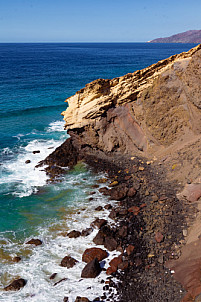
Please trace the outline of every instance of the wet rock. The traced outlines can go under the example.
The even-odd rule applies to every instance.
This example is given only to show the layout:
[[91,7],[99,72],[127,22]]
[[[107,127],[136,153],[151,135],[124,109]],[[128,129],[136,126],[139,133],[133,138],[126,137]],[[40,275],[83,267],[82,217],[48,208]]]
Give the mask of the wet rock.
[[50,277],[50,280],[53,280],[57,275],[57,273],[53,273]]
[[14,263],[15,261],[16,263],[20,261],[21,261],[21,257],[17,256],[12,259]]
[[35,154],[40,153],[40,150],[36,150],[31,153]]
[[62,279],[55,283],[54,284],[53,286],[55,286],[61,283],[61,282],[66,281],[69,279],[67,278],[62,278]]
[[116,268],[117,271],[117,269],[119,264],[122,263],[122,257],[120,254],[120,256],[113,258],[109,263],[109,264],[112,268]]
[[76,238],[81,236],[81,232],[79,231],[74,230],[70,232],[66,235],[70,238]]
[[106,238],[105,236],[104,246],[107,250],[112,251],[116,249],[118,244],[116,240],[112,237],[107,236]]
[[108,210],[112,208],[112,205],[110,204],[108,204],[103,207]]
[[100,248],[88,248],[90,249],[86,249],[84,253],[83,252],[82,261],[83,261],[87,263],[88,263],[94,259],[95,258],[97,258],[98,261],[100,261],[104,259],[108,256],[108,253],[104,250]]
[[26,159],[25,164],[27,164],[31,163],[31,160],[27,160]]
[[102,187],[104,188],[101,188],[100,187],[99,192],[104,195],[109,195],[110,190],[106,187]]
[[95,258],[87,264],[82,271],[81,276],[81,278],[94,278],[100,274],[101,270],[100,264],[99,263],[97,259],[98,258]]
[[72,268],[78,261],[70,256],[65,256],[62,260],[60,265],[63,267]]
[[24,287],[26,285],[27,281],[25,279],[21,278],[19,279],[14,280],[14,281],[9,285],[4,288],[5,291],[17,291]]
[[92,227],[96,227],[100,229],[101,227],[107,224],[107,220],[98,218],[92,222],[91,225]]
[[69,300],[69,298],[68,297],[64,297],[63,302],[68,302]]
[[160,232],[156,232],[155,235],[155,239],[157,243],[161,243],[163,241],[164,237],[162,233]]
[[94,236],[93,242],[98,245],[103,245],[105,241],[105,233],[104,235],[103,231],[99,230],[99,231],[95,237]]
[[75,302],[90,302],[90,300],[88,298],[84,297],[77,296]]
[[82,236],[87,236],[91,234],[93,230],[92,228],[87,228],[84,230],[82,230],[81,235]]
[[106,271],[107,276],[108,275],[112,275],[111,274],[117,271],[117,269],[118,268],[109,266]]
[[28,244],[32,244],[38,246],[38,245],[42,245],[42,241],[38,239],[32,239],[27,242],[25,243]]
[[103,209],[103,207],[101,206],[99,206],[94,209],[97,211],[102,211]]

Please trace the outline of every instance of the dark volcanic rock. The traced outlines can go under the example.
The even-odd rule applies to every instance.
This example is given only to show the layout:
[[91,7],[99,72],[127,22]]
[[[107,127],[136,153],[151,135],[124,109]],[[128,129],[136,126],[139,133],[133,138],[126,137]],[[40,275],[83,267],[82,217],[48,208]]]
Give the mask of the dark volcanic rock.
[[99,230],[99,231],[95,237],[94,236],[93,242],[98,245],[103,245],[105,240],[105,233],[104,235],[103,231]]
[[97,259],[98,258],[95,258],[87,264],[82,271],[81,276],[83,278],[94,278],[100,274],[101,270],[100,264],[99,263]]
[[96,227],[100,229],[101,227],[107,224],[107,220],[98,218],[92,222],[91,225],[92,227]]
[[5,291],[11,291],[9,290],[17,291],[24,287],[26,285],[27,281],[25,279],[21,278],[19,279],[17,279],[12,282],[12,283],[4,288]]
[[31,160],[26,160],[25,163],[27,164],[31,163]]
[[57,275],[57,273],[53,273],[50,277],[50,280],[53,280]]
[[68,297],[64,297],[63,302],[68,302],[69,300],[69,298]]
[[32,244],[38,246],[38,245],[42,245],[42,241],[38,239],[32,239],[27,242],[25,243],[28,244]]
[[64,267],[70,268],[74,266],[78,261],[70,256],[65,256],[62,260],[61,262],[61,266]]
[[84,230],[82,230],[81,235],[82,236],[87,236],[91,234],[93,230],[92,228],[87,228]]
[[12,260],[17,263],[17,262],[21,261],[21,257],[17,256],[12,259]]
[[75,302],[90,302],[90,300],[88,298],[84,297],[77,296]]
[[110,236],[106,237],[105,236],[104,247],[110,251],[112,251],[116,249],[118,244],[116,240],[112,237],[108,237]]
[[82,261],[83,261],[87,263],[88,263],[94,259],[95,258],[97,258],[99,262],[100,261],[106,258],[108,255],[106,251],[101,249],[102,248],[88,248],[90,249],[86,249],[84,253],[83,252]]
[[40,150],[36,150],[31,153],[35,154],[40,153]]
[[70,232],[66,235],[70,238],[76,238],[81,236],[81,232],[79,231],[74,230]]

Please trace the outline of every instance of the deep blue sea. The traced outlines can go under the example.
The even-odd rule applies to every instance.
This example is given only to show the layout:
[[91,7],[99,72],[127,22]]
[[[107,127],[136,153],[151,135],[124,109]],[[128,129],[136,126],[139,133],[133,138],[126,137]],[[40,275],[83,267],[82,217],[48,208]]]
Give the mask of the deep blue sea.
[[[89,192],[98,179],[105,175],[95,175],[83,164],[79,164],[59,184],[48,184],[46,175],[42,168],[36,170],[35,165],[49,154],[68,137],[63,128],[61,113],[67,106],[65,99],[70,96],[90,82],[98,78],[114,78],[141,69],[169,56],[186,51],[195,46],[194,44],[161,44],[139,43],[56,43],[54,44],[0,44],[0,296],[0,301],[63,301],[63,296],[69,296],[70,302],[84,290],[87,297],[94,297],[99,294],[100,289],[98,283],[86,281],[79,282],[82,263],[68,271],[68,286],[62,283],[54,288],[49,279],[51,273],[58,272],[58,280],[66,277],[66,270],[59,266],[60,261],[67,253],[81,259],[81,254],[86,246],[90,241],[90,236],[76,241],[68,241],[64,233],[73,228],[83,228],[89,225],[94,215],[94,208],[98,205],[108,202],[97,190],[93,201],[89,201]],[[1,290],[6,285],[17,276],[23,277],[29,281],[22,291],[8,293]],[[43,246],[34,248],[26,245],[25,242],[33,237],[43,239]],[[23,259],[17,264],[11,260],[17,255]],[[108,213],[99,213],[101,218]],[[41,151],[34,155],[33,151]],[[88,287],[92,288],[87,292]]]

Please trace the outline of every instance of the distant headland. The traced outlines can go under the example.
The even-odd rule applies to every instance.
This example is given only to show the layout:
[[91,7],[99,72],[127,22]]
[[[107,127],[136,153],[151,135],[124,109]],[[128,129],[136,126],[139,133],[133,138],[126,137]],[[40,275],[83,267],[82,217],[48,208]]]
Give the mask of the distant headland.
[[147,42],[152,43],[201,43],[201,30],[190,30],[185,32],[184,32],[170,36],[171,37],[159,38],[155,39]]

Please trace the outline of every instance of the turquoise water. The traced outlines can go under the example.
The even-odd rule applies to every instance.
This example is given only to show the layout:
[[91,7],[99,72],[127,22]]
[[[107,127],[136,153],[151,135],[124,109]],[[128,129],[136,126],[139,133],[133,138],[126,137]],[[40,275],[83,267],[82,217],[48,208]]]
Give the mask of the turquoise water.
[[[32,275],[27,269],[27,261],[23,262],[15,269],[10,263],[10,257],[21,254],[27,249],[23,244],[27,239],[36,236],[57,246],[54,248],[59,251],[59,246],[64,245],[64,249],[70,248],[57,238],[59,231],[69,229],[68,223],[74,221],[75,225],[84,225],[84,218],[87,225],[89,217],[93,216],[92,212],[82,216],[71,216],[75,209],[89,206],[92,211],[96,204],[107,202],[97,192],[91,204],[88,200],[90,191],[98,176],[93,174],[86,165],[79,165],[71,172],[64,177],[62,182],[57,184],[47,184],[47,177],[42,168],[36,169],[35,165],[49,154],[67,138],[67,134],[63,129],[64,124],[60,114],[66,107],[65,99],[83,87],[89,82],[98,78],[113,78],[145,67],[176,53],[188,50],[196,45],[190,44],[160,44],[138,43],[99,43],[89,44],[85,43],[75,44],[0,44],[0,197],[0,263],[2,262],[0,278],[0,284],[2,288],[10,277],[6,277],[7,272],[24,275],[30,280]],[[34,286],[30,286],[26,292],[9,297],[0,294],[0,301],[25,301],[25,295],[31,296]],[[36,262],[42,263],[53,256],[50,248],[48,253],[31,255]],[[33,298],[29,301],[59,301],[59,293],[51,299],[46,292],[47,298]],[[42,274],[43,269],[39,274],[38,279],[47,280]],[[32,161],[28,165],[24,162],[28,160]],[[37,150],[41,153],[33,154]],[[34,292],[39,293],[39,289]]]

